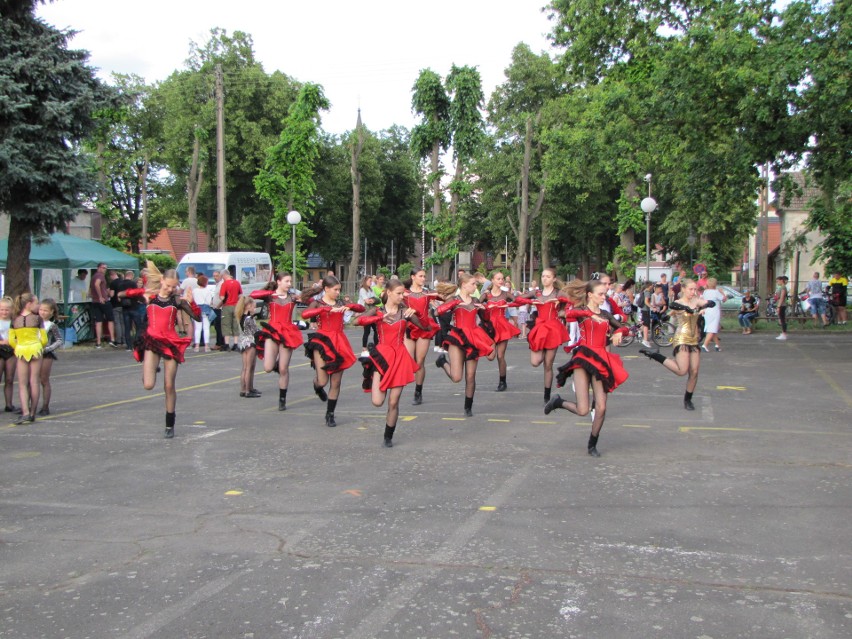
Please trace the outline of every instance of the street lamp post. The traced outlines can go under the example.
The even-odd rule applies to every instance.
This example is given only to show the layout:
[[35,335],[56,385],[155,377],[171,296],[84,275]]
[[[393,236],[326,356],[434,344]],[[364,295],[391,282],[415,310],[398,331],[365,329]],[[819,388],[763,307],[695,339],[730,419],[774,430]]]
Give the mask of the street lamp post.
[[291,210],[287,215],[287,222],[291,225],[292,229],[293,258],[292,273],[294,284],[294,287],[297,276],[297,256],[296,233],[296,226],[301,222],[302,216],[297,210]]
[[650,236],[651,214],[657,209],[657,201],[651,197],[651,182],[652,174],[649,173],[643,178],[648,184],[648,196],[641,201],[640,206],[641,210],[645,213],[646,229],[646,283],[650,282]]

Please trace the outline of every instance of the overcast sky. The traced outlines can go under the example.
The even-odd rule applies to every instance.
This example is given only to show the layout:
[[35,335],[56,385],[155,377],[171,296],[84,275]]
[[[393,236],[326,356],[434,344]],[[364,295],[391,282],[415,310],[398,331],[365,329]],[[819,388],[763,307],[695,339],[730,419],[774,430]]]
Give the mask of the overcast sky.
[[323,117],[323,128],[336,134],[354,128],[359,105],[365,125],[375,131],[397,124],[410,128],[415,122],[410,108],[411,88],[420,70],[428,67],[445,77],[452,64],[478,66],[487,100],[494,87],[503,82],[514,45],[525,41],[534,52],[551,51],[546,37],[551,25],[541,10],[547,0],[360,0],[330,0],[311,2],[284,0],[147,0],[141,3],[124,0],[58,0],[39,9],[39,15],[54,26],[79,31],[71,46],[90,51],[90,62],[106,80],[112,72],[139,74],[149,82],[160,81],[185,64],[190,41],[205,42],[212,27],[222,27],[229,33],[239,30],[251,34],[257,58],[268,72],[279,70],[299,80],[321,83],[333,106]]

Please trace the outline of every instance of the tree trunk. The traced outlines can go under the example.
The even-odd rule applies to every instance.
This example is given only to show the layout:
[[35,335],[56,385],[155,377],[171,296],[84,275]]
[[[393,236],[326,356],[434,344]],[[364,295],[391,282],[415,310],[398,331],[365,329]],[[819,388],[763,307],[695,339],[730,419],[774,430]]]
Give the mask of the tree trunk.
[[[626,252],[628,256],[633,255],[635,247],[635,232],[633,228],[629,226],[620,235],[620,245]],[[625,189],[625,196],[628,202],[633,202],[639,198],[638,185],[635,179],[632,179],[627,185]],[[616,253],[614,260],[614,278],[617,280],[621,279],[621,261]]]
[[9,236],[8,240],[7,263],[5,271],[5,295],[13,298],[21,293],[30,292],[29,280],[30,264],[30,254],[32,242],[30,228],[10,215]]
[[[439,220],[441,215],[441,191],[439,171],[440,163],[440,143],[436,142],[433,146],[431,157],[431,171],[434,178],[432,185],[433,195],[433,220]],[[449,280],[450,276],[449,260],[445,259],[439,272],[439,278],[441,273],[444,273]]]
[[187,180],[188,206],[189,242],[190,252],[197,251],[198,241],[198,234],[197,213],[198,199],[203,181],[203,163],[200,162],[200,141],[197,136],[194,141],[191,167]]
[[359,110],[356,128],[357,132],[357,139],[352,141],[351,150],[351,158],[350,169],[352,184],[353,201],[352,206],[352,250],[348,276],[357,282],[357,276],[361,242],[360,233],[360,219],[361,215],[360,196],[360,190],[362,175],[358,168],[360,156],[363,148],[364,140],[362,124]]
[[[144,152],[143,167],[141,173],[142,199],[142,222],[141,239],[142,249],[145,250],[148,248],[148,205],[147,182],[149,167],[149,161],[148,152]],[[194,251],[198,248],[193,247],[191,237],[190,239],[190,251]]]
[[551,266],[550,243],[548,236],[548,221],[546,216],[543,216],[541,222],[541,260],[540,265],[541,269],[547,268]]

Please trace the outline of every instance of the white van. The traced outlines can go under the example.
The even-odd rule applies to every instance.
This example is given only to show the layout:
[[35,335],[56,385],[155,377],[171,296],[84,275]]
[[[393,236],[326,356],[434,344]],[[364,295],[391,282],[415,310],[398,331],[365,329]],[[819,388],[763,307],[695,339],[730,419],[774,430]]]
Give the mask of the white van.
[[[177,267],[178,278],[181,282],[186,276],[186,269],[190,266],[195,268],[196,275],[205,274],[213,283],[213,272],[228,269],[233,277],[240,283],[244,294],[264,288],[273,276],[271,256],[267,253],[243,252],[197,252],[184,255]],[[262,305],[262,300],[257,300],[259,309]]]

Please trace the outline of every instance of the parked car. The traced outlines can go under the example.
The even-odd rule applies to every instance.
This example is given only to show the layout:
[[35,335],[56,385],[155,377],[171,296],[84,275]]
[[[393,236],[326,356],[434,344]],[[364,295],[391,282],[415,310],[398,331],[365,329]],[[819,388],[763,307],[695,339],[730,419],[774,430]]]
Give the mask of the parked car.
[[720,285],[716,288],[728,298],[722,303],[722,311],[739,311],[742,302],[741,301],[744,296],[743,293],[729,286],[724,285]]

